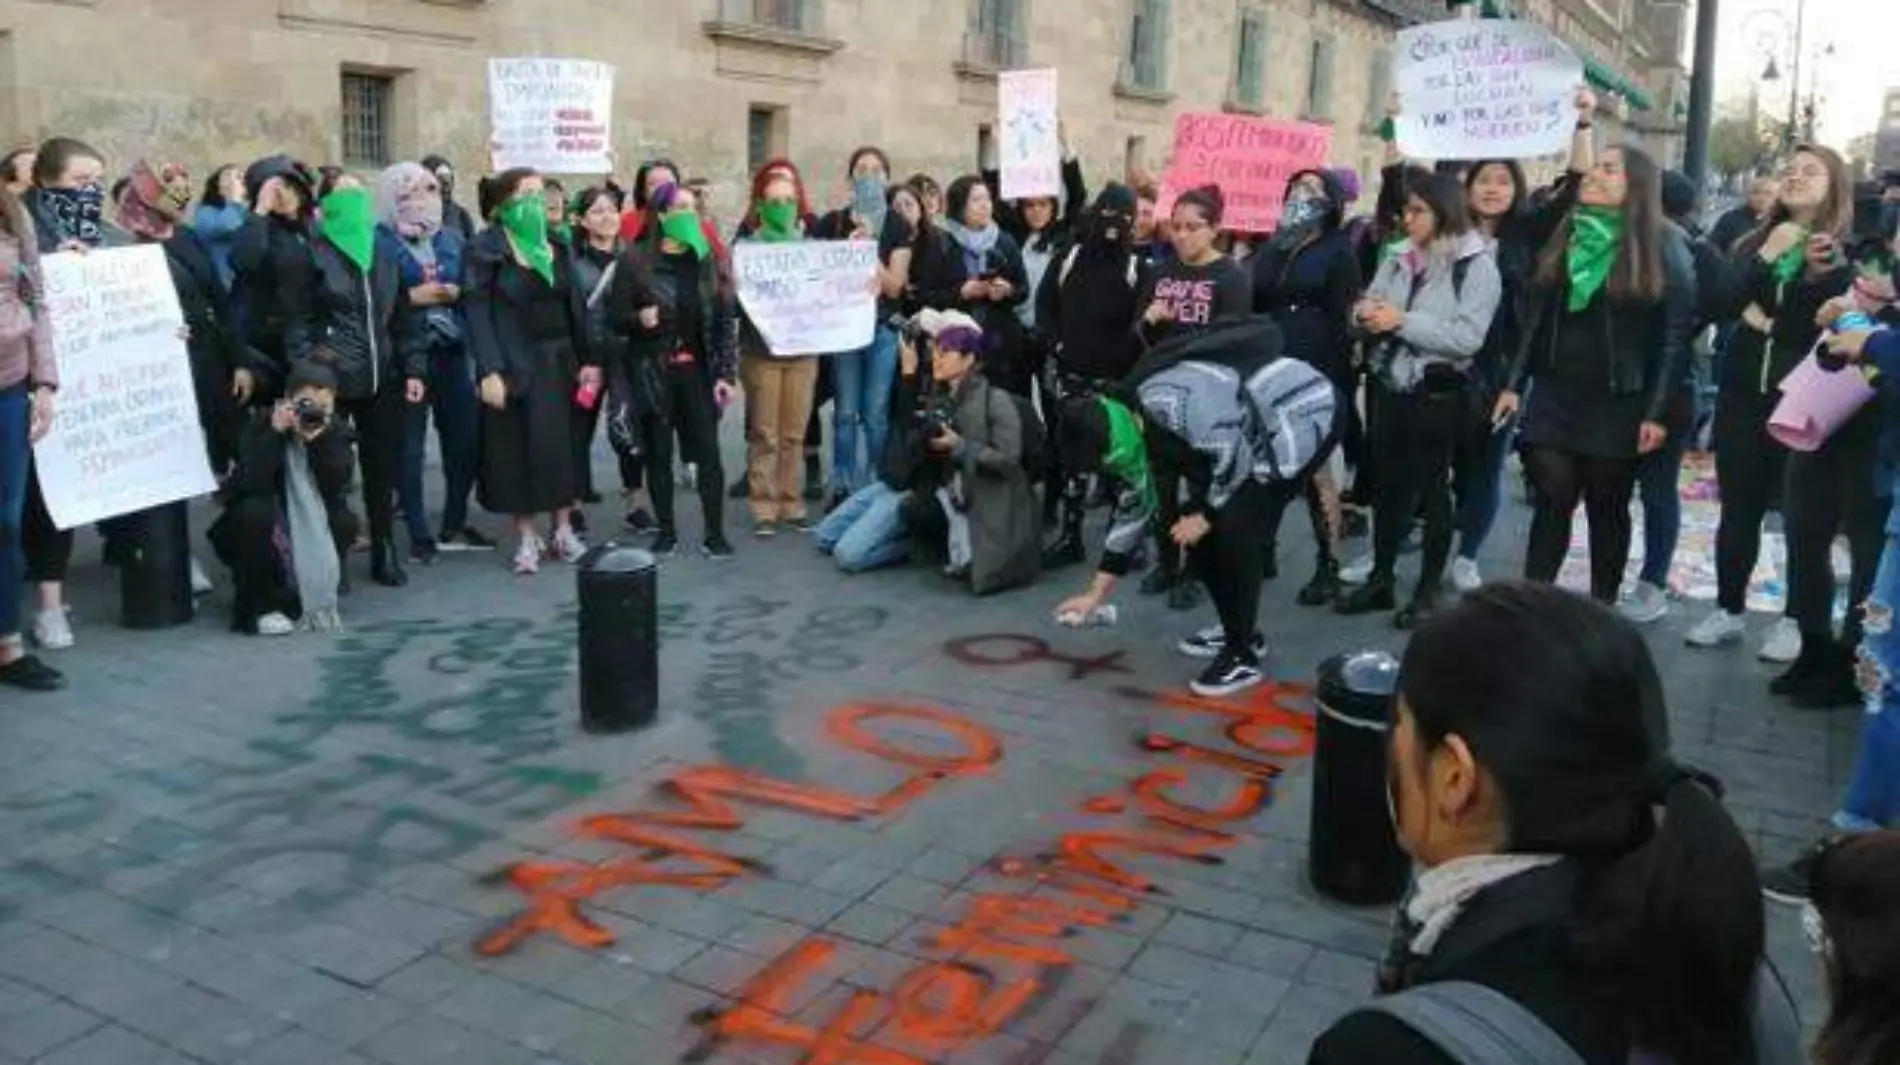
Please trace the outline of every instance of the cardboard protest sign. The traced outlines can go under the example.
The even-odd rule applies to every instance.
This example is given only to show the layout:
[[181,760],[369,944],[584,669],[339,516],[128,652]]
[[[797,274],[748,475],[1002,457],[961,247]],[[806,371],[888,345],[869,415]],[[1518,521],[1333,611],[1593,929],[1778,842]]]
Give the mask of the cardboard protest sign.
[[877,302],[875,283],[878,262],[876,242],[865,240],[768,243],[747,240],[733,246],[733,263],[741,306],[774,355],[785,357],[853,351],[869,346],[873,337]]
[[184,321],[164,251],[158,244],[52,255],[42,260],[48,314],[61,381],[52,429],[33,449],[44,499],[56,525],[63,530],[209,493],[216,487],[206,454],[186,344],[179,336]]
[[998,157],[1001,196],[1006,199],[1059,196],[1061,188],[1061,152],[1058,125],[1057,73],[1055,69],[1001,72],[998,77],[999,122]]
[[1165,217],[1182,191],[1213,183],[1221,188],[1225,202],[1224,227],[1238,232],[1267,234],[1277,224],[1288,179],[1299,171],[1328,165],[1333,135],[1331,126],[1222,113],[1183,113],[1176,121],[1173,154],[1157,204],[1157,213]]
[[1402,30],[1395,49],[1394,78],[1403,110],[1395,122],[1398,148],[1408,156],[1441,159],[1526,158],[1562,152],[1569,144],[1575,128],[1575,95],[1584,78],[1581,60],[1546,28],[1526,21],[1489,19],[1440,22]]
[[609,65],[585,60],[529,58],[495,59],[489,61],[489,82],[493,168],[496,172],[523,166],[554,174],[604,174],[612,171],[610,130],[615,68]]

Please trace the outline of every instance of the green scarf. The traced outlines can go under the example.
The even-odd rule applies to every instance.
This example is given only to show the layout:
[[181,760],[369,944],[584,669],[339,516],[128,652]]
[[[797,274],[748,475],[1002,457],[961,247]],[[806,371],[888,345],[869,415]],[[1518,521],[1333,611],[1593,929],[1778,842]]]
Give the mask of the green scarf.
[[762,201],[757,204],[756,209],[760,225],[756,235],[761,242],[786,242],[798,239],[797,225],[797,204],[785,201]]
[[1566,260],[1569,283],[1568,309],[1576,313],[1587,307],[1607,282],[1623,240],[1624,224],[1620,209],[1590,206],[1578,207],[1573,218]]
[[1378,248],[1378,263],[1382,265],[1401,254],[1407,249],[1411,242],[1409,237],[1402,234],[1387,241]]
[[544,201],[538,192],[520,195],[501,206],[497,212],[497,220],[510,238],[517,253],[530,269],[550,285],[554,284],[554,253],[550,241]]
[[368,273],[374,258],[376,220],[372,194],[367,188],[349,187],[334,190],[320,201],[321,215],[320,229],[323,236],[363,272]]
[[661,219],[661,230],[664,237],[689,248],[703,261],[710,258],[711,251],[698,214],[691,210],[680,210],[664,215]]
[[1776,260],[1773,266],[1774,275],[1779,282],[1784,283],[1792,282],[1802,274],[1806,264],[1806,249],[1810,232],[1802,228],[1800,237]]
[[1107,415],[1109,426],[1109,446],[1102,463],[1103,470],[1121,482],[1134,488],[1140,495],[1144,512],[1154,513],[1158,506],[1158,493],[1151,472],[1144,435],[1136,416],[1119,401],[1104,396],[1097,399]]

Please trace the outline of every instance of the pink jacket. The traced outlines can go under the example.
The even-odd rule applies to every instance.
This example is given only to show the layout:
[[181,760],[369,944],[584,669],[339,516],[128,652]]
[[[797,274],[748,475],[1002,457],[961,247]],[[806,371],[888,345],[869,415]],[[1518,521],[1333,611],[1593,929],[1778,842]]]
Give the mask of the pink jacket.
[[43,311],[44,287],[40,271],[37,243],[29,230],[23,237],[0,232],[0,388],[9,388],[28,378],[36,384],[58,385],[58,379],[47,316]]

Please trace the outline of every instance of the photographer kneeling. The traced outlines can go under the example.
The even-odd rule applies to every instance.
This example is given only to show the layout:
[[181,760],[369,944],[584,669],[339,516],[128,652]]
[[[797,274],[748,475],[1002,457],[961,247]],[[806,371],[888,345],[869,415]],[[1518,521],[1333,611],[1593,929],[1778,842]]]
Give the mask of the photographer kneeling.
[[302,360],[289,371],[284,399],[246,424],[240,439],[236,466],[223,491],[224,512],[207,533],[219,557],[232,569],[235,592],[232,631],[272,636],[289,634],[299,628],[323,630],[339,628],[338,598],[342,558],[356,535],[356,520],[344,503],[353,461],[348,436],[333,425],[338,383],[333,371],[316,361]]
[[[818,526],[815,535],[820,550],[832,555],[846,572],[858,572],[904,560],[914,540],[938,541],[949,561],[944,571],[980,596],[1029,583],[1039,569],[1040,535],[1035,499],[1023,461],[1028,432],[1015,399],[980,375],[983,332],[967,314],[926,310],[901,339],[900,411],[908,422],[891,435],[879,477],[847,498]],[[920,374],[914,332],[932,338],[928,376]]]

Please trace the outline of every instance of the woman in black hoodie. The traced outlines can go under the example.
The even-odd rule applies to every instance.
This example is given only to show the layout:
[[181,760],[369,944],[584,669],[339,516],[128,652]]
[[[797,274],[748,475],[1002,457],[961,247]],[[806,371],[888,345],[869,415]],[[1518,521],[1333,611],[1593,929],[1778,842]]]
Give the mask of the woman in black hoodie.
[[[1286,203],[1276,230],[1253,259],[1253,311],[1271,315],[1285,336],[1287,353],[1325,373],[1345,397],[1354,396],[1353,341],[1349,331],[1352,309],[1363,285],[1353,243],[1342,224],[1349,202],[1340,181],[1329,171],[1314,168],[1294,174],[1286,186]],[[1316,573],[1297,595],[1301,605],[1316,606],[1332,603],[1339,593],[1339,562],[1333,550],[1338,533],[1328,516],[1338,508],[1337,490],[1323,466],[1306,485],[1305,496],[1317,547]],[[1349,402],[1342,448],[1350,464],[1357,465],[1363,434],[1355,404]],[[1279,529],[1268,529],[1269,551]]]

